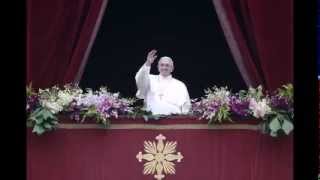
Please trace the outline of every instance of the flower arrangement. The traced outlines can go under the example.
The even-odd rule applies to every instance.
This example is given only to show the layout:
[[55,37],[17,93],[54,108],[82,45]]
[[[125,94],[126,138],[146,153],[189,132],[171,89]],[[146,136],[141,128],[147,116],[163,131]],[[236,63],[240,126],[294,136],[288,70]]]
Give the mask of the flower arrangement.
[[106,87],[101,87],[97,92],[87,88],[85,92],[76,85],[67,84],[62,88],[55,86],[43,90],[39,89],[37,93],[33,91],[31,86],[27,86],[27,106],[26,108],[28,116],[27,122],[29,126],[33,126],[33,132],[39,135],[56,128],[58,124],[58,120],[57,116],[61,114],[68,115],[77,122],[83,122],[88,117],[96,119],[97,123],[104,125],[104,127],[108,127],[110,118],[118,118],[119,115],[127,114],[132,112],[132,105],[135,100],[131,99],[121,98],[119,93],[110,93]]
[[83,122],[86,117],[91,117],[96,119],[97,123],[103,124],[106,127],[108,127],[110,122],[110,118],[118,118],[119,115],[123,115],[132,113],[133,109],[132,105],[136,99],[128,99],[120,97],[119,93],[110,93],[106,87],[102,87],[97,91],[92,91],[91,89],[87,89],[87,92],[80,95],[76,97],[74,101],[69,108],[69,112],[71,112],[71,118],[79,122],[81,116],[82,118],[81,122]]
[[278,88],[269,98],[270,105],[271,109],[271,112],[267,114],[264,118],[264,122],[262,128],[264,132],[268,133],[272,136],[274,137],[284,133],[287,135],[293,130],[294,107],[293,106],[293,86],[290,84],[286,85],[284,85],[280,88]]
[[192,100],[192,113],[200,116],[200,119],[207,119],[209,124],[216,123],[221,123],[227,121],[231,121],[231,116],[236,116],[240,119],[245,119],[249,118],[261,120],[261,129],[263,133],[267,133],[274,137],[278,136],[284,133],[288,135],[293,129],[293,87],[292,84],[284,85],[271,94],[264,92],[262,86],[255,88],[250,87],[247,91],[243,90],[234,94],[226,87],[219,88],[215,87],[205,90],[205,97],[203,97],[199,100]]
[[229,90],[225,87],[219,88],[215,86],[215,87],[206,89],[205,92],[205,97],[200,100],[201,101],[193,100],[192,101],[192,113],[196,115],[201,115],[200,119],[208,119],[210,124],[213,122],[220,122],[227,120],[231,121],[230,116],[230,108],[231,94]]
[[[58,115],[66,115],[76,122],[81,123],[88,119],[95,119],[97,123],[107,127],[110,125],[110,118],[118,118],[119,115],[126,115],[131,118],[142,117],[147,121],[150,119],[159,119],[161,116],[152,115],[151,112],[146,111],[141,107],[132,107],[136,100],[135,98],[122,98],[119,93],[111,93],[106,87],[102,87],[98,90],[94,91],[88,87],[85,92],[75,84],[67,84],[61,88],[56,86],[35,92],[30,84],[27,88],[27,98],[26,111],[28,116],[27,121],[28,126],[33,127],[33,132],[39,135],[52,130],[58,126]],[[235,119],[259,119],[262,132],[270,135],[274,137],[284,134],[288,135],[293,129],[293,87],[291,83],[283,86],[270,94],[262,89],[262,85],[255,88],[250,87],[248,90],[242,90],[237,93],[233,93],[226,87],[216,87],[205,89],[205,96],[200,99],[192,100],[192,108],[189,114],[199,116],[199,119],[208,119],[208,124],[228,122],[233,122],[231,117],[238,117]]]

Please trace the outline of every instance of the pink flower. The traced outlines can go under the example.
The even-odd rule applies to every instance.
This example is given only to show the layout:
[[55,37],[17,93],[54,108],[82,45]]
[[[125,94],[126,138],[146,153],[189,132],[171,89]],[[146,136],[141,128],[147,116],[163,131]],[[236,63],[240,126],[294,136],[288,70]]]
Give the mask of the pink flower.
[[262,118],[267,114],[271,112],[271,108],[268,105],[266,99],[262,99],[262,100],[258,102],[253,98],[251,98],[250,101],[249,105],[249,109],[253,112],[253,116],[257,118]]

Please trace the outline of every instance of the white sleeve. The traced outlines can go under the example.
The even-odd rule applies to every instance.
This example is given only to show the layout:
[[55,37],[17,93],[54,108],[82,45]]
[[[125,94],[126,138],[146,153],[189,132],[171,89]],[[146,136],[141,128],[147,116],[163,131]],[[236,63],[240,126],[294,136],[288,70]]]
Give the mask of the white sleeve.
[[185,92],[184,93],[184,102],[182,106],[182,114],[186,114],[190,111],[191,105],[189,94],[186,86],[184,85]]
[[149,67],[144,64],[139,70],[136,74],[135,78],[138,91],[137,89],[137,91],[136,96],[141,99],[144,99],[150,87],[150,78],[149,76],[151,67],[149,65]]

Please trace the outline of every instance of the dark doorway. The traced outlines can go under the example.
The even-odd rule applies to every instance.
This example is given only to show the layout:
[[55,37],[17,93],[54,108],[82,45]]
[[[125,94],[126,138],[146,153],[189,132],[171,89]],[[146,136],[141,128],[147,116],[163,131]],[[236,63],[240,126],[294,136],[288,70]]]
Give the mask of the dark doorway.
[[[80,86],[84,88],[88,87],[95,89],[101,86],[106,86],[113,92],[119,92],[126,97],[135,97],[136,89],[134,77],[141,65],[145,62],[148,51],[154,48],[158,50],[158,57],[165,56],[171,56],[175,63],[175,69],[173,76],[185,83],[188,89],[191,98],[203,96],[203,90],[214,85],[220,86],[228,86],[234,91],[247,88],[230,53],[218,20],[211,0],[184,1],[182,0],[162,0],[158,1],[148,0],[110,0],[104,16],[81,81]],[[156,65],[152,66],[151,73],[158,74]]]

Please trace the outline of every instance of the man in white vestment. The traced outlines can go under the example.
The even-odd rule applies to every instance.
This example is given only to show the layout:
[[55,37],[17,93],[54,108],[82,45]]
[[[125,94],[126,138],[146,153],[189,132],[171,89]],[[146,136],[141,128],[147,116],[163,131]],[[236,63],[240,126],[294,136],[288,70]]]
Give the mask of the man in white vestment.
[[142,66],[137,73],[135,77],[137,88],[138,90],[136,96],[141,99],[144,99],[145,108],[153,114],[163,115],[178,114],[185,114],[189,112],[191,106],[189,94],[187,88],[184,83],[172,77],[172,73],[174,68],[173,60],[169,57],[161,57],[158,63],[158,67],[159,75],[154,75],[150,74],[151,65],[157,57],[157,50],[153,50],[148,53],[146,62]]

